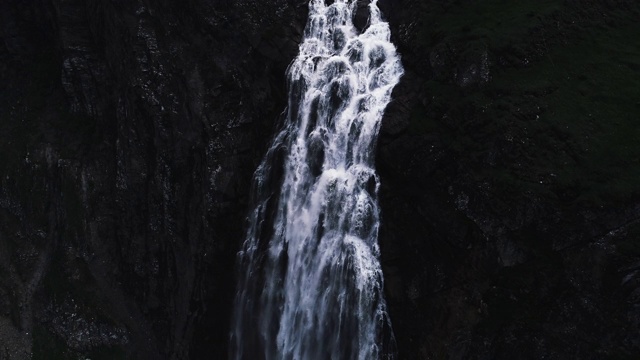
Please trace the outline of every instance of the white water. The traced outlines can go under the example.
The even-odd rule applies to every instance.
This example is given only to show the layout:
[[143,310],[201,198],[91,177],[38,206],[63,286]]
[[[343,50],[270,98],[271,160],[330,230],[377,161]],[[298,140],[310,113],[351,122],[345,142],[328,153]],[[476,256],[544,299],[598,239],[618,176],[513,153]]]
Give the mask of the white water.
[[390,41],[389,25],[382,20],[376,1],[371,1],[369,26],[360,35],[352,23],[355,1],[336,0],[329,6],[322,0],[310,0],[309,18],[299,53],[288,69],[289,105],[283,130],[276,136],[264,160],[255,173],[253,194],[255,207],[250,215],[246,239],[238,256],[239,276],[231,327],[231,359],[287,359],[298,360],[332,359],[341,360],[354,359],[367,360],[393,357],[395,344],[383,296],[383,279],[379,261],[377,238],[380,222],[377,196],[379,181],[373,167],[375,146],[383,112],[403,71],[399,57]]

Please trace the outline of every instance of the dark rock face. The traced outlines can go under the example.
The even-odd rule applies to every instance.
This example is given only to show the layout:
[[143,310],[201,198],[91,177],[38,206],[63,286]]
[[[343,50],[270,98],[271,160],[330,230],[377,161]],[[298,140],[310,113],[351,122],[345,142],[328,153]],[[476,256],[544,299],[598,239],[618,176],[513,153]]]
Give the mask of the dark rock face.
[[235,253],[241,239],[251,176],[285,104],[284,70],[295,53],[306,15],[305,3],[204,1],[145,3],[144,2],[56,1],[8,1],[0,5],[2,17],[2,110],[3,128],[0,244],[1,358],[25,358],[32,350],[36,358],[70,358],[76,354],[144,359],[224,357],[233,289]]
[[[102,358],[171,359],[226,358],[230,306],[233,295],[235,254],[243,235],[251,177],[286,104],[285,68],[294,56],[306,17],[306,1],[183,1],[6,0],[0,3],[0,338],[0,359]],[[617,0],[513,2],[380,0],[380,6],[389,19],[407,71],[384,120],[378,153],[383,221],[380,237],[388,300],[401,359],[449,358],[454,359],[632,359],[640,352],[640,198],[637,143],[638,87],[630,81],[639,67],[637,39],[640,10],[636,2]],[[357,25],[367,25],[360,11]]]
[[[605,88],[632,86],[622,75],[634,68],[623,56],[595,67],[596,59],[582,51],[583,47],[601,49],[614,40],[616,50],[638,53],[639,47],[631,45],[626,32],[640,34],[640,28],[629,16],[637,16],[640,7],[627,1],[555,2],[507,6],[500,2],[447,1],[421,2],[403,1],[391,3],[390,20],[407,72],[384,121],[378,159],[383,215],[381,242],[387,294],[401,358],[406,359],[631,359],[640,355],[637,285],[639,256],[640,194],[638,185],[627,186],[617,195],[615,177],[639,178],[632,161],[617,162],[611,158],[621,142],[630,141],[640,128],[636,119],[628,123],[634,135],[623,135],[624,120],[610,128],[581,132],[594,113],[624,107],[614,118],[638,117],[639,109],[624,91],[613,91],[618,106],[593,95]],[[580,86],[583,77],[593,81],[594,87],[584,87],[580,97],[568,97],[569,89]],[[599,163],[599,145],[608,148],[607,163]],[[637,152],[620,147],[621,158],[636,157]],[[580,33],[607,23],[588,38]],[[622,69],[620,74],[605,74],[610,67]],[[619,138],[607,144],[607,135],[616,133]],[[588,63],[591,70],[585,74],[580,62]],[[562,115],[567,106],[571,113]]]

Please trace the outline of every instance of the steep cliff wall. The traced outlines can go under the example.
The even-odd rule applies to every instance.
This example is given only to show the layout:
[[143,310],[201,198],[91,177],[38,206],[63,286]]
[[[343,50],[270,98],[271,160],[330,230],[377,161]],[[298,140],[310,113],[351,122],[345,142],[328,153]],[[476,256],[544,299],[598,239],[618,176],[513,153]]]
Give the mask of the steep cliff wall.
[[[4,0],[0,8],[0,359],[72,359],[81,355],[96,359],[225,358],[235,257],[243,232],[251,176],[286,106],[284,71],[296,52],[306,14],[306,1],[182,1]],[[638,88],[635,81],[640,64],[638,4],[625,0],[557,1],[397,1],[385,0],[380,7],[389,17],[406,72],[384,120],[377,164],[382,178],[381,201],[383,225],[380,239],[389,305],[401,359],[632,358],[638,354],[640,234]]]
[[388,112],[379,149],[378,165],[382,180],[383,232],[380,237],[388,296],[401,357],[411,359],[631,359],[640,354],[638,338],[638,249],[640,228],[639,115],[637,76],[640,48],[634,40],[640,33],[638,4],[630,1],[542,1],[508,2],[488,1],[417,1],[393,2],[390,15],[407,73]]
[[2,2],[2,158],[0,242],[0,298],[2,302],[0,358],[24,358],[32,350],[36,358],[70,358],[79,353],[109,358],[116,356],[141,359],[223,357],[226,350],[230,301],[233,291],[235,253],[242,234],[251,175],[286,104],[283,72],[296,51],[307,7],[302,3],[203,1],[175,2],[63,1]]

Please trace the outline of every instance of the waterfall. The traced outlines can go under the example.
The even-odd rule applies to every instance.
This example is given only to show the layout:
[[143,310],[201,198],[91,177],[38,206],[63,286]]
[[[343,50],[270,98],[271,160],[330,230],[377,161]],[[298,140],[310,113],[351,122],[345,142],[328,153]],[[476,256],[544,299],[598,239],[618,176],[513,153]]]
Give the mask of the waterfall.
[[375,146],[384,110],[391,98],[391,92],[403,73],[402,65],[390,38],[389,24],[383,21],[375,0],[369,4],[369,23],[361,33],[354,27],[352,19],[357,7],[357,0],[336,0],[329,5],[323,0],[310,0],[309,16],[299,53],[287,70],[289,96],[285,122],[254,175],[253,208],[249,216],[246,238],[238,255],[238,285],[232,317],[230,347],[231,359],[264,360],[279,359],[305,360],[326,359],[344,360],[351,359],[369,360],[394,357],[395,344],[383,296],[383,281],[377,240],[380,218],[377,198],[379,179],[374,169]]

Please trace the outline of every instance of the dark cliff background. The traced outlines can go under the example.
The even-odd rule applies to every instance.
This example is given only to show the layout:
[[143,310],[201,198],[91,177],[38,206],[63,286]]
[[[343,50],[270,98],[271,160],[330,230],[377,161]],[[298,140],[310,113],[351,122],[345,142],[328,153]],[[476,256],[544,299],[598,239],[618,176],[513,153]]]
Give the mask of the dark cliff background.
[[[160,0],[3,0],[0,4],[0,359],[226,359],[230,307],[234,289],[234,261],[243,233],[251,177],[286,106],[285,69],[295,54],[306,19],[306,0]],[[640,3],[629,0],[384,0],[380,5],[389,19],[407,71],[385,116],[378,152],[383,222],[380,237],[386,292],[401,359],[638,359],[640,350]]]

